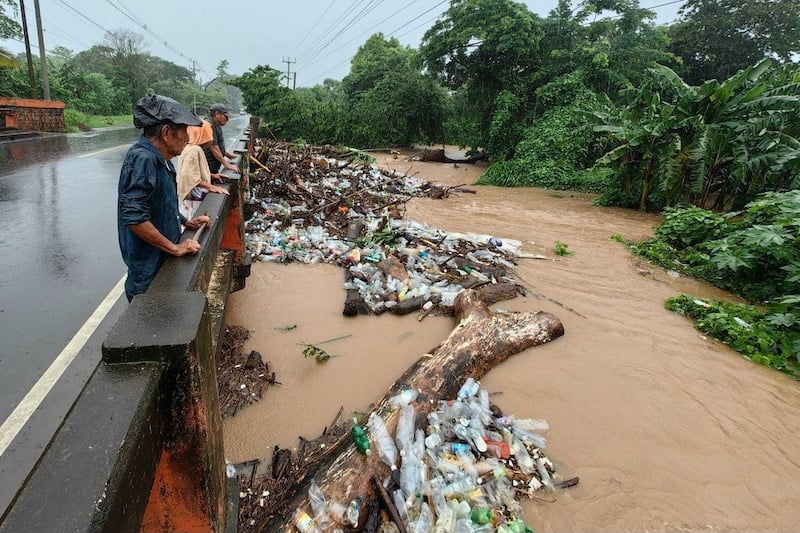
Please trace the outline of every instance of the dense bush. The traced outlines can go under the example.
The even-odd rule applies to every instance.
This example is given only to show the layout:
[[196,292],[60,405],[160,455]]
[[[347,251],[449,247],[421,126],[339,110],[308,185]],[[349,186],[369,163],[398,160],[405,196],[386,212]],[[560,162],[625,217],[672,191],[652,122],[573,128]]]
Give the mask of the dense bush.
[[[599,105],[597,96],[585,86],[577,74],[569,74],[537,90],[537,107],[545,111],[523,131],[521,140],[514,149],[513,158],[495,160],[481,179],[480,183],[508,186],[535,186],[556,189],[589,192],[600,192],[608,188],[607,178],[610,173],[606,171],[586,171],[594,154],[593,133],[587,122],[591,117],[591,111]],[[513,100],[507,97],[501,101],[508,101],[505,107],[512,108]],[[513,136],[513,131],[507,135]]]
[[751,305],[730,303],[718,301],[709,302],[689,296],[681,295],[667,300],[666,308],[671,311],[682,314],[694,320],[698,330],[720,340],[747,358],[762,365],[777,369],[792,375],[796,379],[800,378],[800,333],[796,326],[798,316],[773,310],[763,311]]
[[781,193],[765,193],[739,213],[732,213],[724,217],[695,207],[670,209],[666,212],[664,225],[657,227],[655,239],[638,244],[629,244],[635,252],[667,268],[680,270],[756,302],[776,302],[784,296],[800,294],[800,190]]

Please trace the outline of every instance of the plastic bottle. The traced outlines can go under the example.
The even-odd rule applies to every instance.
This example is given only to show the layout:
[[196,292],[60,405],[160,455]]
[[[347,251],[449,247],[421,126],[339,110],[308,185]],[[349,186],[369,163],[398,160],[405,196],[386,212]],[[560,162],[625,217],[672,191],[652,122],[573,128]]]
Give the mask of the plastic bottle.
[[454,454],[465,453],[469,453],[469,445],[465,443],[461,442],[449,442],[445,444],[445,449],[449,452]]
[[525,533],[528,528],[522,520],[518,519],[515,519],[507,522],[506,526],[510,529],[512,533]]
[[337,523],[341,525],[347,525],[346,518],[346,507],[337,501],[332,500],[328,502],[327,507],[329,516]]
[[472,509],[470,516],[473,523],[481,525],[490,523],[492,519],[491,510],[485,507],[477,507]]
[[413,404],[404,404],[400,409],[396,431],[396,435],[395,435],[398,448],[402,450],[408,442],[409,442],[413,439],[415,430],[414,426],[416,410]]
[[554,484],[545,465],[544,459],[540,457],[536,460],[536,467],[540,475],[541,481],[544,486],[549,489],[553,488]]
[[479,476],[477,469],[475,465],[475,461],[473,457],[468,448],[466,449],[462,449],[455,451],[456,456],[462,467],[465,473],[471,478],[476,481]]
[[398,450],[386,427],[382,417],[375,415],[368,420],[368,427],[375,442],[379,458],[394,471],[397,467]]
[[309,500],[314,516],[314,522],[321,528],[325,528],[329,525],[328,507],[322,491],[313,478],[308,491]]
[[433,529],[433,533],[452,533],[455,525],[455,516],[451,508],[445,504],[441,510],[437,514],[437,519]]
[[403,449],[402,456],[402,461],[400,471],[400,487],[406,497],[417,493],[418,483],[417,466],[420,460],[417,456],[413,445],[408,445]]
[[349,525],[353,527],[357,527],[359,522],[362,499],[360,495],[351,500],[347,507],[346,512],[346,519]]
[[467,494],[476,486],[475,482],[467,477],[463,477],[447,485],[442,489],[442,493],[446,498],[457,494]]
[[518,439],[514,439],[511,448],[511,450],[521,470],[526,474],[531,474],[537,469],[533,459],[530,456],[522,441]]
[[423,503],[421,506],[419,514],[414,520],[409,523],[409,533],[430,533],[432,529],[433,517],[429,506]]
[[487,449],[487,453],[492,456],[499,459],[508,459],[510,456],[510,447],[503,441],[486,440]]
[[471,520],[469,519],[461,518],[456,520],[454,527],[453,533],[473,533],[474,531]]
[[444,437],[439,431],[432,433],[426,437],[424,441],[427,448],[431,449],[435,449],[442,445],[444,441]]
[[314,522],[314,521],[305,511],[299,508],[295,511],[294,520],[295,525],[300,532],[301,533],[321,533],[319,529]]
[[389,405],[393,408],[397,408],[414,401],[418,397],[419,393],[419,389],[406,389],[391,397],[388,401]]
[[476,395],[480,387],[480,383],[473,378],[472,377],[468,377],[463,384],[458,392],[457,396],[459,399],[463,399]]
[[404,495],[404,490],[398,489],[392,492],[392,499],[397,509],[399,515],[401,519],[405,521],[408,519],[408,515],[406,505],[406,501]]
[[367,456],[371,453],[369,439],[365,430],[358,424],[358,420],[354,416],[353,420],[354,424],[351,430],[351,437],[357,448],[360,453]]

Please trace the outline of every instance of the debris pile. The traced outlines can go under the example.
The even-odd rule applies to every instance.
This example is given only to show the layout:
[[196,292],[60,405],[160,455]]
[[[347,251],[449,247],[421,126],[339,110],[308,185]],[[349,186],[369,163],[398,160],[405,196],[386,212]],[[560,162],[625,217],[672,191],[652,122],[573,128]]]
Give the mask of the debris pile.
[[[427,428],[414,428],[416,390],[406,390],[389,399],[389,404],[399,412],[395,435],[391,436],[383,419],[376,414],[371,417],[363,428],[355,418],[351,432],[352,444],[364,455],[376,454],[386,466],[386,479],[373,478],[383,507],[363,500],[363,495],[353,494],[349,501],[328,500],[312,478],[308,492],[309,508],[298,508],[292,520],[301,533],[339,532],[351,529],[362,529],[416,533],[444,532],[465,533],[532,533],[532,528],[524,523],[519,499],[576,485],[578,478],[563,481],[542,451],[546,443],[540,432],[549,429],[544,420],[519,419],[511,415],[505,415],[489,401],[489,394],[473,378],[467,378],[455,399],[439,401],[436,409],[427,415]],[[240,531],[251,531],[270,497],[269,490],[243,485],[240,504]]]
[[223,419],[231,417],[247,406],[260,400],[267,387],[273,384],[280,384],[275,379],[275,373],[270,371],[269,366],[263,362],[261,354],[256,351],[251,351],[249,355],[245,355],[242,348],[250,335],[248,330],[240,326],[228,326],[223,333],[219,360],[217,370],[217,381],[221,412]]
[[274,143],[261,150],[264,161],[254,175],[249,203],[253,213],[246,223],[246,243],[253,260],[264,261],[316,263],[327,262],[347,268],[345,287],[349,292],[344,314],[379,314],[386,311],[403,314],[422,309],[425,314],[450,312],[456,294],[463,289],[501,283],[512,284],[521,294],[524,290],[510,277],[521,243],[488,235],[450,233],[402,218],[405,204],[410,198],[422,196],[442,197],[442,189],[411,175],[384,172],[351,155],[349,159],[332,158],[330,149]]

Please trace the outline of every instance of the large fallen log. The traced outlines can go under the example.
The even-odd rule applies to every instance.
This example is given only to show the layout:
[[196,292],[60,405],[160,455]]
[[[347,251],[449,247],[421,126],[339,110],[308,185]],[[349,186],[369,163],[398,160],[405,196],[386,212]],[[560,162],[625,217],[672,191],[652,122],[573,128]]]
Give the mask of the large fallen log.
[[[479,380],[491,369],[513,355],[533,346],[540,345],[563,335],[563,326],[558,318],[547,312],[497,313],[488,309],[477,291],[466,289],[457,296],[454,308],[456,327],[441,345],[425,354],[399,378],[370,413],[384,418],[389,432],[394,433],[398,414],[388,404],[389,398],[405,390],[418,388],[419,394],[416,401],[416,427],[425,427],[427,416],[439,399],[455,397],[462,383],[469,377]],[[310,512],[307,494],[308,483],[314,478],[327,499],[345,503],[356,496],[364,497],[364,509],[370,508],[366,504],[377,500],[379,496],[374,485],[370,481],[373,475],[383,480],[390,472],[375,453],[365,457],[359,454],[349,438],[350,420],[337,424],[315,441],[302,441],[297,455],[288,460],[286,450],[276,450],[273,460],[274,483],[265,485],[271,488],[267,512],[257,518],[249,517],[252,528],[247,530],[274,533],[296,531],[292,518],[296,509],[303,508]],[[279,458],[282,463],[276,475],[275,463]],[[361,525],[366,518],[362,512]]]
[[409,158],[411,160],[425,162],[431,162],[473,164],[482,160],[488,159],[488,154],[480,153],[471,157],[454,159],[446,156],[444,148],[428,148],[419,153],[414,155]]

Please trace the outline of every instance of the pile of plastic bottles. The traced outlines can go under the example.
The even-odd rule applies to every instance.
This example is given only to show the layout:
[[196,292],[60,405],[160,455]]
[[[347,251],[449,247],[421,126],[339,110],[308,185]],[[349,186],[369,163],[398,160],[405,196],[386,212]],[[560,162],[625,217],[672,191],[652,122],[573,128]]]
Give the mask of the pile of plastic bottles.
[[[301,227],[293,226],[283,227],[280,220],[269,222],[259,215],[247,223],[246,246],[253,257],[261,261],[291,262],[296,261],[310,264],[323,262],[334,263],[349,269],[353,275],[345,285],[345,289],[357,289],[373,313],[380,313],[398,302],[408,298],[420,297],[445,305],[452,305],[454,298],[465,287],[453,282],[453,273],[463,276],[472,276],[480,282],[490,281],[481,271],[481,265],[511,268],[522,244],[518,241],[471,233],[448,233],[415,221],[393,220],[389,224],[396,237],[394,247],[371,245],[364,246],[332,237],[320,226]],[[409,278],[401,280],[386,275],[375,266],[390,254],[402,260]],[[473,267],[459,268],[454,259],[458,256],[467,259]]]
[[[314,157],[289,165],[304,185],[295,187],[295,193],[288,194],[287,184],[275,176],[255,184],[250,202],[256,206],[252,217],[246,221],[246,248],[254,260],[264,262],[334,263],[350,270],[346,289],[356,289],[372,313],[378,314],[407,299],[420,298],[438,305],[451,306],[456,295],[471,282],[485,283],[495,281],[483,273],[489,267],[513,267],[521,245],[518,241],[471,233],[449,233],[420,223],[391,216],[387,206],[395,198],[399,204],[411,197],[423,195],[427,181],[411,176],[388,174],[369,167],[349,168],[348,162],[330,158]],[[399,259],[408,273],[408,279],[395,279],[375,267],[390,255]],[[347,227],[356,221],[364,224],[363,239],[351,242],[345,238]],[[391,246],[374,238],[378,233],[392,240]],[[355,183],[357,192],[351,191]]]
[[[427,431],[414,427],[416,391],[408,390],[390,399],[390,406],[400,410],[394,439],[380,416],[372,416],[364,429],[354,421],[352,436],[357,449],[365,455],[374,451],[389,468],[390,474],[384,482],[407,533],[530,533],[533,529],[523,522],[518,496],[530,496],[539,489],[552,490],[559,479],[549,459],[541,453],[546,441],[538,432],[548,429],[546,421],[503,416],[490,404],[487,392],[473,378],[467,378],[455,399],[439,402],[437,408],[428,415]],[[328,502],[317,485],[312,483],[309,494],[313,517],[299,508],[294,521],[302,533],[355,527],[361,500],[357,495],[347,506],[337,502]],[[388,522],[383,528],[386,533],[395,527]]]

